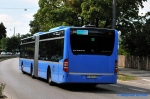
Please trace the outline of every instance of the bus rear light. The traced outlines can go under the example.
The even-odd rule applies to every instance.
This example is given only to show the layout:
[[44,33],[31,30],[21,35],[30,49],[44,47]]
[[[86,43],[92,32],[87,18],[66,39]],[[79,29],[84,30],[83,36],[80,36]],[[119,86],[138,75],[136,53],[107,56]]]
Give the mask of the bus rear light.
[[68,72],[68,59],[65,59],[63,63],[63,70],[66,72]]
[[115,60],[115,66],[118,67],[118,60]]
[[114,73],[117,74],[118,72],[118,67],[115,67]]
[[115,60],[115,68],[114,73],[117,74],[118,72],[118,60]]

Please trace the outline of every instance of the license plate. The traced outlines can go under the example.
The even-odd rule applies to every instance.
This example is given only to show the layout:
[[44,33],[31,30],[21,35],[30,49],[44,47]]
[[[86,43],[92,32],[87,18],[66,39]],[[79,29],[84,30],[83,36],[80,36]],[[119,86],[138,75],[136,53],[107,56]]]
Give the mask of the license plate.
[[97,76],[95,75],[87,75],[87,78],[97,78]]

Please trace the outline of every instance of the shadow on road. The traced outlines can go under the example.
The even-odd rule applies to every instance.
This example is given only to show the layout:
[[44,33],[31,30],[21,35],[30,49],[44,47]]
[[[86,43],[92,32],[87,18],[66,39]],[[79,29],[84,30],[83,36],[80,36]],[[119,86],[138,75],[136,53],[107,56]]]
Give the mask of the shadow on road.
[[100,84],[95,87],[92,88],[87,86],[73,85],[69,84],[71,85],[58,85],[56,86],[62,89],[75,92],[79,92],[92,93],[107,94],[150,94],[150,89],[145,88],[141,88],[139,85],[139,87],[135,87],[133,84],[133,86],[122,84],[114,84],[120,86],[122,87],[120,87],[110,86],[113,84]]
[[[91,93],[106,94],[138,94],[136,93],[141,94],[150,94],[150,86],[149,84],[147,88],[144,88],[140,87],[142,85],[138,85],[140,86],[138,87],[134,86],[134,84],[123,84],[119,83],[117,84],[99,84],[94,87],[89,86],[85,84],[56,84],[53,86],[51,87],[56,87],[60,89],[74,92],[80,92]],[[48,84],[46,80],[41,78],[36,78],[38,82],[39,81],[44,82]],[[26,75],[30,76],[29,74]],[[117,87],[118,86],[120,87]]]
[[66,84],[62,85],[57,85],[58,87],[63,89],[66,90],[76,92],[84,92],[97,93],[113,93],[113,91],[108,89],[98,87],[98,85],[94,87],[89,86],[91,87],[87,86],[89,85],[85,86],[87,85],[82,85],[76,84],[78,85],[74,84]]

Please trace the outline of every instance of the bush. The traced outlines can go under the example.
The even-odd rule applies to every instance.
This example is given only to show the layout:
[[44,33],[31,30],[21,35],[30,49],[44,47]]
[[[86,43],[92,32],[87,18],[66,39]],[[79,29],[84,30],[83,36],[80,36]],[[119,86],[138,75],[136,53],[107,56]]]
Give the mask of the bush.
[[0,96],[4,95],[3,94],[4,89],[6,84],[0,82]]
[[120,47],[118,50],[118,54],[121,55],[129,55],[129,53],[124,50],[124,49]]

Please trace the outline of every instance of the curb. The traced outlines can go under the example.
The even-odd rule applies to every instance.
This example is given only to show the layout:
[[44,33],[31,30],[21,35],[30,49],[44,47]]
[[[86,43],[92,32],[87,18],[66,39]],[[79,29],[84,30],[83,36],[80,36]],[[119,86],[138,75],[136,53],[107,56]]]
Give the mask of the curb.
[[2,95],[1,97],[0,95],[0,99],[9,99],[6,95]]

